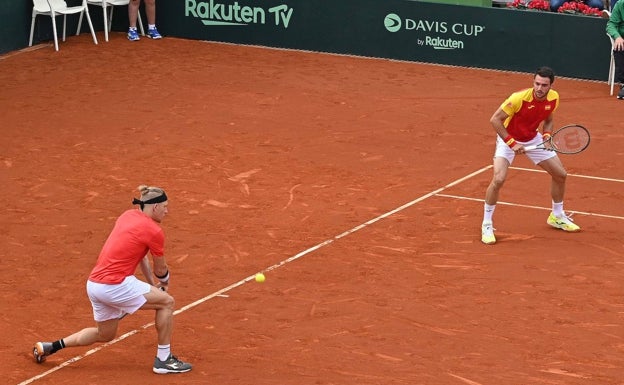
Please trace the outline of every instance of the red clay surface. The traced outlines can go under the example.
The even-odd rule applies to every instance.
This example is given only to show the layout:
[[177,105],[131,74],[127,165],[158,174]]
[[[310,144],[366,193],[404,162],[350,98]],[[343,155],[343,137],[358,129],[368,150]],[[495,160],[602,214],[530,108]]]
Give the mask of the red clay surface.
[[[624,384],[624,356],[623,135],[622,103],[609,95],[607,84],[557,78],[555,85],[563,100],[555,124],[583,123],[594,135],[588,151],[564,159],[570,175],[566,203],[584,231],[573,235],[549,228],[545,222],[550,204],[546,174],[513,169],[502,195],[495,219],[499,243],[485,247],[479,239],[483,195],[490,178],[494,133],[487,120],[509,93],[531,85],[531,75],[235,46],[168,38],[129,43],[121,33],[95,47],[85,34],[67,39],[56,54],[50,45],[0,58],[2,129],[0,176],[4,188],[0,256],[2,382],[65,385],[108,384],[402,384],[453,385],[550,384]],[[175,315],[174,353],[195,365],[188,374],[160,376],[151,373],[156,341],[151,312],[141,312],[122,321],[119,335],[138,329],[138,333],[39,378],[34,378],[92,349],[88,347],[62,350],[38,366],[29,353],[34,341],[56,339],[93,324],[84,282],[116,217],[129,207],[138,185],[145,183],[164,187],[170,197],[170,214],[163,223],[178,309],[306,250],[305,256],[267,272],[267,282],[243,284]],[[414,200],[413,204],[342,237],[337,236]],[[536,169],[522,157],[514,166]],[[437,195],[428,194],[466,177]],[[309,249],[329,239],[333,241],[313,251]]]

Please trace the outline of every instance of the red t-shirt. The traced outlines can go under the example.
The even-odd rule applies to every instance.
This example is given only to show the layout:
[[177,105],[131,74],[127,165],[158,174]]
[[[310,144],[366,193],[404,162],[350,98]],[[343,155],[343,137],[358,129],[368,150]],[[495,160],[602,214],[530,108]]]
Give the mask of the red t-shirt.
[[512,94],[509,98],[504,101],[500,108],[510,116],[505,120],[504,125],[511,136],[518,141],[525,142],[529,141],[535,137],[540,124],[551,114],[555,111],[559,104],[559,96],[557,92],[551,89],[543,101],[534,100],[533,89],[529,88]]
[[98,258],[96,264],[88,279],[93,282],[107,284],[117,284],[122,282],[126,277],[134,274],[139,263],[148,251],[155,257],[162,257],[164,253],[164,232],[154,220],[139,210],[131,209],[124,212],[117,220],[113,229],[104,245]]

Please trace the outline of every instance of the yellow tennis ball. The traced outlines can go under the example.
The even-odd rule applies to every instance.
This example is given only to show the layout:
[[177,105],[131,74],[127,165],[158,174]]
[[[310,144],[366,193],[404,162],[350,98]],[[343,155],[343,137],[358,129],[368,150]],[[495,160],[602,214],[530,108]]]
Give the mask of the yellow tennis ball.
[[260,273],[257,273],[255,276],[255,281],[259,283],[261,283],[265,281],[265,277],[264,274]]

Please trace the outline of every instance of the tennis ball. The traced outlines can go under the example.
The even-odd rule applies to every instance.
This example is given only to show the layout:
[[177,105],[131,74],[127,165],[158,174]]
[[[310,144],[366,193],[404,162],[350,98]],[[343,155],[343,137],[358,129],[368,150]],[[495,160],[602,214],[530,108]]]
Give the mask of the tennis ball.
[[255,276],[255,281],[259,283],[261,283],[265,281],[265,277],[264,274],[260,273],[257,273]]

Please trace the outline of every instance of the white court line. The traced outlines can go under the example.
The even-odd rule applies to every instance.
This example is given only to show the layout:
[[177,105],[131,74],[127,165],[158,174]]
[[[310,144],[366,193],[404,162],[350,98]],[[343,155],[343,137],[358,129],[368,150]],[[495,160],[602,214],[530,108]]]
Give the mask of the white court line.
[[[570,213],[592,216],[614,219],[624,220],[624,216],[618,216],[579,211],[571,210]],[[510,206],[530,208],[550,211],[553,209],[549,207],[534,206],[530,205],[519,204],[507,202],[503,202],[499,201],[496,205],[506,205]],[[484,199],[466,197],[464,196],[460,196],[444,194],[436,194],[436,196],[449,198],[463,200],[475,201],[480,202],[484,202]]]
[[[601,177],[590,176],[579,174],[566,174],[569,176],[577,177],[582,178],[598,180],[614,182],[624,183],[624,180],[620,179],[617,179]],[[524,171],[537,172],[542,173],[546,173],[546,171],[539,169],[524,168],[518,167],[508,167],[511,169],[519,170]]]
[[[339,239],[351,234],[365,227],[405,209],[414,205],[443,191],[477,175],[493,167],[489,165],[450,183],[445,186],[424,195],[388,212],[366,222],[318,244],[284,260],[261,271],[264,272],[270,271],[278,268],[288,263],[296,260]],[[76,356],[38,375],[19,383],[18,385],[27,385],[50,374],[99,351],[108,346],[112,345],[129,337],[137,333],[141,329],[146,329],[154,325],[153,321],[114,339],[94,348],[81,355]],[[222,289],[185,306],[173,312],[176,315],[199,305],[215,297],[225,297],[225,293],[246,283],[255,279],[255,273],[247,277]]]
[[[624,183],[624,180],[611,178],[599,177],[577,174],[568,174],[568,176],[589,179],[606,181],[611,182]],[[623,220],[624,216],[618,216],[579,211],[569,211],[572,213],[584,215]],[[507,202],[499,202],[496,204],[504,205],[537,209],[550,211],[552,208],[538,206],[519,204]],[[463,200],[467,200],[480,202],[484,202],[484,199],[466,197],[464,196],[460,196],[444,194],[436,194],[437,196]],[[510,169],[542,173],[546,173],[546,171],[539,169],[516,167],[510,167]]]

